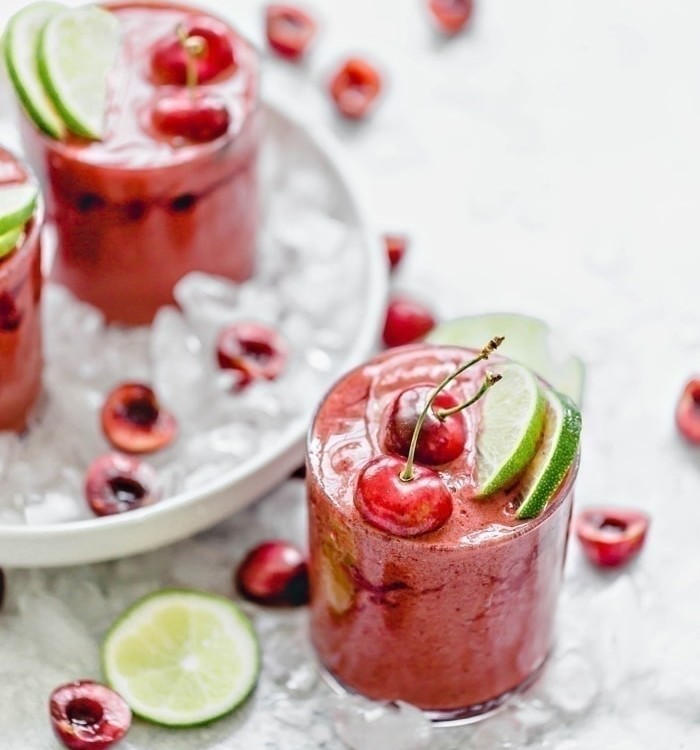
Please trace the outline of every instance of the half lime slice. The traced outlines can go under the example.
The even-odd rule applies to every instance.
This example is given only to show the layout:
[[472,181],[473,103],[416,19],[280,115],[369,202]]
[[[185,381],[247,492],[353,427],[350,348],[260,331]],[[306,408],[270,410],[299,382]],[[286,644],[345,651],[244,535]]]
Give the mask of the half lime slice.
[[110,685],[119,692],[135,714],[151,722],[174,727],[192,726],[208,722],[227,714],[241,704],[255,688],[260,669],[260,651],[257,638],[251,622],[235,604],[226,598],[192,590],[168,589],[145,597],[134,604],[117,620],[105,638],[102,649],[103,670]]
[[38,50],[40,34],[48,20],[65,7],[55,2],[36,2],[18,12],[9,20],[4,37],[4,57],[9,76],[20,100],[31,118],[39,128],[54,138],[62,138],[65,134],[65,126],[55,107],[47,94],[39,74],[38,65]]
[[54,104],[71,131],[88,138],[100,140],[103,136],[105,116],[107,107],[108,77],[117,57],[120,37],[120,25],[115,15],[97,6],[90,5],[73,9],[65,10],[51,17],[44,27],[39,43],[38,58],[40,76]]
[[463,317],[440,324],[429,333],[426,340],[438,344],[463,346],[478,349],[494,335],[503,335],[506,339],[500,348],[499,353],[530,368],[559,391],[567,394],[577,403],[581,403],[586,369],[580,358],[567,352],[548,324],[538,318],[512,313],[493,313]]
[[15,248],[19,240],[23,230],[23,227],[17,227],[6,232],[0,235],[0,260],[10,255]]
[[492,369],[502,375],[502,380],[489,390],[482,400],[481,421],[476,442],[477,456],[476,463],[477,497],[485,497],[511,485],[533,458],[544,426],[545,401],[537,379],[526,367],[515,363],[509,363]]
[[575,459],[579,445],[582,422],[580,412],[573,402],[566,396],[547,390],[545,396],[547,404],[544,431],[535,456],[525,471],[520,482],[520,492],[522,499],[517,512],[517,517],[523,519],[536,517],[542,512],[561,484]]
[[36,205],[38,196],[38,190],[36,186],[27,184],[0,187],[0,234],[4,234],[25,224],[32,215]]

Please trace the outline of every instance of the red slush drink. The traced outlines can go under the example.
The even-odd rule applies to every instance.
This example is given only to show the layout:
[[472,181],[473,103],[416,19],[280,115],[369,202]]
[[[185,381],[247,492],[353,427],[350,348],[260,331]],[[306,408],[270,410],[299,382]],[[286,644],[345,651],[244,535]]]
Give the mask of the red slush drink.
[[[61,142],[40,132],[29,118],[22,119],[23,141],[28,157],[46,187],[48,213],[55,226],[58,244],[52,275],[81,299],[101,309],[110,321],[141,325],[150,322],[160,306],[173,302],[173,286],[188,272],[201,271],[240,281],[249,278],[254,269],[254,249],[258,219],[256,163],[261,138],[257,56],[250,44],[223,22],[188,6],[153,2],[128,2],[106,4],[122,25],[119,58],[110,77],[105,139],[93,142],[73,135]],[[161,132],[153,123],[154,104],[163,96],[186,94],[186,86],[165,81],[153,70],[154,51],[164,40],[175,39],[180,24],[195,26],[201,18],[223,30],[233,54],[233,63],[194,89],[218,99],[226,106],[231,120],[225,133],[203,143]]]
[[[0,258],[0,430],[24,431],[29,414],[41,391],[42,359],[41,319],[40,301],[42,286],[40,232],[42,224],[42,211],[39,206],[25,226],[15,247]],[[30,178],[22,165],[12,154],[0,148],[0,187],[26,183]]]
[[[465,349],[421,345],[388,352],[348,374],[331,390],[319,409],[308,440],[308,468],[312,602],[311,637],[323,666],[340,685],[374,699],[408,701],[439,719],[463,719],[489,712],[536,676],[551,649],[555,611],[566,550],[576,462],[543,512],[532,520],[516,519],[518,485],[482,500],[474,498],[475,438],[479,431],[480,402],[463,412],[467,431],[466,448],[456,460],[436,468],[453,497],[453,511],[448,521],[436,531],[411,538],[394,537],[366,522],[355,507],[357,473],[372,458],[386,452],[383,436],[386,410],[398,393],[419,383],[436,384],[473,354]],[[487,367],[482,363],[462,374],[449,390],[460,402],[474,393]]]

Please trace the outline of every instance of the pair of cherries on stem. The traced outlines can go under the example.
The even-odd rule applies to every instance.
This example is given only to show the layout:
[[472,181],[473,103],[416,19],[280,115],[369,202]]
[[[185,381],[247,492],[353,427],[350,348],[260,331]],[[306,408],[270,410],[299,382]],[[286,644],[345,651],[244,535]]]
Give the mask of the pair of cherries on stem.
[[452,514],[453,505],[451,493],[438,472],[424,465],[415,464],[416,460],[433,465],[441,465],[457,458],[463,450],[466,439],[464,422],[459,413],[480,399],[502,376],[488,373],[476,394],[464,403],[459,403],[444,389],[471,366],[489,357],[505,339],[499,336],[492,339],[475,358],[461,365],[432,390],[419,414],[417,410],[425,394],[425,387],[412,388],[402,392],[391,407],[387,428],[386,448],[407,457],[405,461],[393,455],[379,455],[364,465],[358,476],[354,503],[364,520],[376,528],[399,537],[412,537],[435,531],[445,524]]

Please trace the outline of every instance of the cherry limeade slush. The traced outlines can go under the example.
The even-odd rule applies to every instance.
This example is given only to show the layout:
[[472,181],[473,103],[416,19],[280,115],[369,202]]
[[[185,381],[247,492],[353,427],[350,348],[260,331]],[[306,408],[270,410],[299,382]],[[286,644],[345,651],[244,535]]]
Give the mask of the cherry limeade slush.
[[153,126],[152,109],[158,97],[177,92],[184,93],[184,87],[155,80],[152,69],[153,50],[161,40],[176,36],[178,25],[189,18],[207,16],[196,9],[173,4],[126,2],[105,4],[121,23],[120,54],[110,79],[105,139],[91,142],[73,135],[63,142],[42,134],[26,116],[22,121],[23,139],[29,158],[46,188],[49,214],[56,227],[58,245],[53,274],[79,298],[100,308],[108,319],[134,325],[150,322],[159,307],[172,301],[173,286],[186,273],[197,270],[239,280],[249,278],[254,268],[254,245],[258,221],[256,164],[260,137],[257,55],[249,44],[226,26],[235,63],[195,89],[216,95],[226,104],[231,121],[226,132],[208,143],[166,137]]
[[[342,685],[374,699],[407,701],[442,719],[466,718],[489,711],[536,675],[551,648],[554,614],[562,575],[572,503],[575,466],[541,515],[526,522],[515,517],[517,487],[483,500],[474,499],[473,479],[480,404],[464,412],[468,440],[461,456],[438,470],[453,496],[454,510],[447,523],[436,531],[412,538],[393,537],[363,520],[353,503],[358,470],[372,457],[382,453],[382,414],[399,392],[419,383],[438,383],[471,355],[467,349],[421,346],[390,351],[348,374],[330,392],[319,409],[309,437],[308,462],[312,602],[310,635],[324,668]],[[487,367],[482,363],[462,375],[450,389],[461,401],[474,392]]]

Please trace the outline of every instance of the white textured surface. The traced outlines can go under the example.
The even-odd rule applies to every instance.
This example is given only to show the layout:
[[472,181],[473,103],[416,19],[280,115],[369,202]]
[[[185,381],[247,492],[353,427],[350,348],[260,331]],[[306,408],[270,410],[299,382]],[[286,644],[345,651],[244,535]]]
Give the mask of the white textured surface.
[[[317,0],[324,27],[316,53],[302,72],[277,64],[268,71],[267,87],[288,99],[308,122],[325,122],[344,139],[378,230],[404,230],[413,238],[413,254],[398,282],[431,298],[443,314],[511,309],[538,315],[560,326],[588,365],[584,449],[577,496],[578,505],[605,503],[642,506],[654,515],[650,537],[639,563],[624,573],[602,576],[587,568],[573,540],[563,602],[558,659],[527,702],[470,730],[435,730],[430,746],[436,750],[535,748],[539,750],[689,750],[700,746],[699,611],[697,604],[700,454],[680,444],[672,422],[673,405],[685,377],[700,365],[700,323],[697,207],[700,203],[700,47],[697,43],[700,5],[686,0],[595,0],[586,4],[569,0],[482,0],[471,33],[444,44],[429,30],[419,0]],[[138,577],[141,561],[65,573],[50,605],[60,611],[83,588],[87,594],[73,614],[76,634],[88,629],[77,666],[59,653],[37,674],[39,634],[24,636],[37,614],[2,621],[4,644],[15,627],[23,648],[3,649],[0,727],[15,731],[7,750],[54,748],[43,725],[45,694],[57,681],[97,670],[88,639],[106,625],[113,611],[103,606],[104,592],[91,578],[102,575],[118,600],[151,585]],[[131,735],[131,748],[205,748],[339,748],[320,688],[309,697],[272,690],[274,668],[269,668],[254,703],[239,716],[192,737],[139,729]],[[388,95],[372,121],[353,129],[338,121],[316,87],[323,84],[334,61],[346,50],[368,51],[392,78]],[[184,566],[193,584],[225,590],[234,547],[192,540],[182,563],[178,548],[151,558],[169,580]],[[259,2],[239,0],[240,26],[259,39]],[[41,728],[32,740],[17,732],[21,717]],[[29,586],[45,577],[12,576],[10,585]],[[227,530],[246,523],[250,514],[233,519]],[[283,618],[296,638],[297,617]],[[308,673],[292,680],[308,687]],[[255,511],[264,514],[271,501],[265,500]]]

